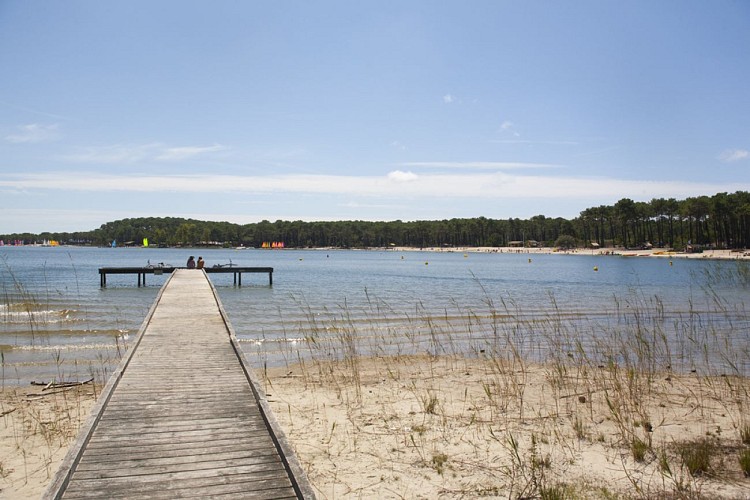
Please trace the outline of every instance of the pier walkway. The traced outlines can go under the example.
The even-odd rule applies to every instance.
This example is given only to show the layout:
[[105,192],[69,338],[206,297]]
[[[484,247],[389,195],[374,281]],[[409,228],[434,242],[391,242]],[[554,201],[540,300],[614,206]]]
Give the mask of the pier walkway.
[[186,497],[257,498],[314,498],[313,490],[270,410],[258,382],[244,358],[213,286],[203,271],[176,269],[162,288],[129,352],[110,379],[89,418],[46,492],[43,498],[182,498]]
[[[155,275],[170,274],[179,269],[185,269],[171,266],[149,266],[147,267],[107,267],[99,268],[100,284],[102,288],[106,287],[108,274],[136,274],[138,277],[137,283],[139,288],[142,282],[146,287],[146,275],[149,274]],[[202,269],[207,273],[232,273],[235,285],[242,286],[242,273],[259,273],[268,274],[269,286],[273,286],[273,267],[225,266],[215,266]]]

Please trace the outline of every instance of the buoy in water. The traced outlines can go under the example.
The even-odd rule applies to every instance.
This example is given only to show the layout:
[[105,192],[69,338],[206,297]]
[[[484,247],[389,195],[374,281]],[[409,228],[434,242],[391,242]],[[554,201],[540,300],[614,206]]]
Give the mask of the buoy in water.
[[669,265],[672,266],[673,264],[673,262],[671,261],[669,261]]
[[529,257],[528,262],[531,263],[532,261],[531,257],[530,259]]
[[598,271],[598,266],[594,266],[593,270],[596,271]]
[[425,265],[428,265],[428,262],[425,262]]

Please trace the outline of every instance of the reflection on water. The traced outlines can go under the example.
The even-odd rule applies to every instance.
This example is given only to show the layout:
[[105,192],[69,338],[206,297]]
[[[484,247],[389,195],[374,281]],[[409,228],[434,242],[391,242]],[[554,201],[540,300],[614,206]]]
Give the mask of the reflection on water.
[[[435,253],[382,251],[200,250],[208,265],[274,266],[274,287],[268,287],[265,275],[243,275],[243,287],[234,287],[232,275],[210,274],[239,339],[251,362],[259,366],[295,362],[304,357],[331,358],[360,354],[457,353],[470,354],[517,352],[542,361],[553,356],[588,356],[602,363],[630,362],[627,356],[677,369],[694,369],[707,366],[750,374],[747,304],[750,297],[745,263],[676,259],[671,266],[666,259],[579,255],[534,255],[487,253]],[[107,288],[99,288],[99,266],[144,266],[153,261],[182,264],[195,250],[166,249],[5,247],[0,251],[3,298],[0,302],[0,348],[4,383],[23,383],[31,379],[104,377],[112,369],[135,336],[161,286],[169,276],[148,276],[148,286],[138,288],[134,275],[108,275]]]

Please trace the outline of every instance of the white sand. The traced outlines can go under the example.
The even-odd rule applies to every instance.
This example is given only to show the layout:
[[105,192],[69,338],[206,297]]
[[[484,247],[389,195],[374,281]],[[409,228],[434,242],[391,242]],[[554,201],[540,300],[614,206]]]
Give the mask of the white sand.
[[94,404],[96,387],[86,385],[64,391],[46,390],[40,386],[7,388],[0,392],[0,414],[4,414],[0,422],[0,498],[22,499],[27,498],[39,498],[46,488]]
[[[291,441],[320,498],[419,498],[532,497],[543,488],[558,488],[576,492],[576,498],[600,498],[616,493],[652,498],[662,492],[679,492],[684,496],[703,494],[711,498],[750,498],[750,479],[743,476],[739,466],[740,429],[750,425],[745,409],[750,406],[750,380],[733,377],[713,377],[659,373],[650,377],[609,367],[539,365],[450,357],[404,356],[331,362],[314,362],[261,373],[273,411]],[[4,413],[0,427],[0,498],[38,498],[46,487],[94,403],[93,387],[40,397],[41,387],[4,390],[0,402],[0,413]],[[682,466],[676,443],[706,438],[715,444],[710,474],[693,476]],[[649,444],[641,461],[635,461],[631,444],[635,438]],[[661,453],[668,459],[669,473],[660,468]]]
[[[628,381],[627,375],[603,368],[595,373],[560,372],[553,366],[521,365],[511,366],[473,359],[433,358],[423,357],[360,359],[349,363],[316,363],[269,371],[267,392],[276,417],[285,429],[320,498],[473,498],[481,496],[512,498],[537,495],[541,488],[563,484],[582,498],[601,498],[607,492],[653,495],[660,491],[711,492],[710,497],[748,498],[750,479],[744,478],[738,462],[739,430],[743,416],[741,409],[749,404],[749,380],[731,380],[741,390],[728,390],[727,380],[663,375],[649,383],[643,380]],[[674,443],[711,436],[719,447],[713,459],[715,477],[693,476],[682,468]],[[652,444],[642,461],[635,461],[630,447],[633,437]],[[666,450],[672,475],[659,471],[659,450]]]
[[537,247],[529,248],[507,247],[427,247],[423,248],[405,247],[391,247],[387,251],[402,252],[425,251],[447,253],[494,253],[517,254],[550,254],[573,255],[608,256],[645,257],[678,258],[703,259],[738,260],[750,260],[750,251],[720,250],[706,250],[701,253],[689,253],[662,248],[654,248],[646,250],[630,250],[619,248],[603,248],[599,249],[585,248],[580,248],[568,250],[563,250],[552,247]]

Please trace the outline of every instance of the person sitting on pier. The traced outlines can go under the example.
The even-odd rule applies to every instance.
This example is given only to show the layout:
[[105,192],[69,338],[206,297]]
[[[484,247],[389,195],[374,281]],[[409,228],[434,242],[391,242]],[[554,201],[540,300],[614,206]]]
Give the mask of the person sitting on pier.
[[200,256],[199,255],[197,262],[197,269],[203,269],[205,263],[202,257]]
[[190,269],[195,269],[196,265],[194,258],[194,256],[190,256],[188,259],[187,264],[187,268]]

